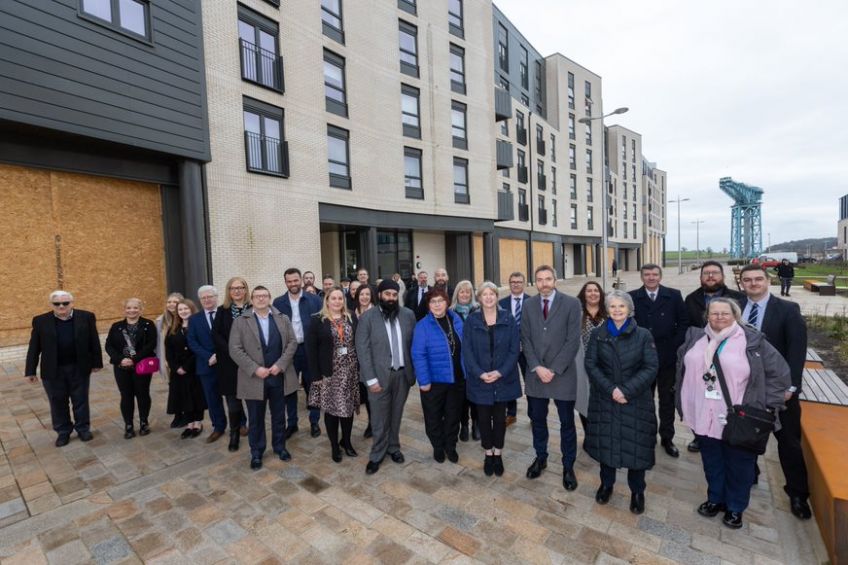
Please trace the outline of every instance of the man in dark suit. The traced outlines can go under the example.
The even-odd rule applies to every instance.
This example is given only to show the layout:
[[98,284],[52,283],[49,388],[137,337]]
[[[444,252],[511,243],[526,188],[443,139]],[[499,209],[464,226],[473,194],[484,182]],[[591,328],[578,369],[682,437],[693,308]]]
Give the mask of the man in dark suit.
[[[198,290],[198,298],[202,308],[190,317],[187,338],[189,349],[194,353],[196,360],[196,372],[203,389],[213,429],[207,439],[207,443],[213,443],[223,436],[226,430],[227,422],[217,372],[217,358],[212,330],[218,304],[218,290],[212,285],[203,285]],[[238,429],[242,422],[231,422],[231,428]]]
[[[273,305],[278,311],[289,318],[293,326],[298,345],[294,358],[294,369],[301,377],[308,405],[308,396],[312,381],[312,377],[308,366],[304,341],[304,337],[307,333],[314,314],[320,311],[323,306],[321,299],[315,295],[303,291],[303,285],[300,271],[296,268],[289,268],[284,273],[284,279],[288,292],[274,299]],[[288,440],[298,430],[297,391],[286,396],[287,426],[285,434]],[[317,438],[321,433],[319,425],[320,409],[309,407],[310,435]]]
[[688,314],[680,291],[660,285],[663,271],[659,265],[649,263],[642,266],[640,273],[643,286],[630,292],[635,308],[634,316],[638,326],[648,329],[654,338],[659,360],[659,368],[655,385],[659,403],[659,432],[662,447],[670,457],[679,457],[679,451],[673,442],[675,411],[674,387],[677,349],[683,344],[689,324]]
[[[25,374],[30,383],[37,383],[36,371],[40,360],[42,384],[49,399],[53,429],[59,434],[54,445],[61,447],[68,444],[71,432],[75,429],[81,441],[88,441],[93,438],[90,428],[89,393],[90,374],[103,368],[101,348],[94,313],[73,309],[74,299],[70,292],[58,290],[51,293],[49,299],[53,310],[33,318],[31,335],[26,358]],[[73,409],[73,422],[70,416],[69,401]]]
[[394,462],[401,464],[406,461],[400,449],[399,434],[403,412],[410,388],[416,380],[411,355],[412,337],[416,322],[414,313],[409,309],[400,306],[398,297],[399,285],[390,279],[384,279],[378,287],[379,307],[369,308],[358,321],[355,343],[360,366],[360,381],[366,385],[371,409],[371,426],[373,433],[373,443],[366,469],[367,474],[376,474],[387,452]]
[[746,297],[739,302],[743,310],[743,320],[763,333],[771,345],[783,356],[790,368],[792,385],[785,393],[786,409],[779,413],[781,429],[775,433],[778,443],[779,458],[786,481],[784,489],[790,498],[792,514],[801,519],[810,519],[811,511],[807,501],[809,494],[807,471],[801,444],[801,409],[799,399],[807,346],[807,329],[798,304],[771,295],[769,291],[769,278],[760,265],[752,264],[742,268],[740,275],[742,285]]
[[428,273],[423,270],[418,272],[417,277],[417,285],[411,285],[404,300],[405,307],[411,310],[415,313],[416,320],[419,320],[426,316],[427,311],[424,299],[427,293],[431,288],[428,284]]
[[560,423],[560,440],[563,469],[563,485],[566,490],[573,491],[579,486],[573,468],[576,457],[576,431],[574,423],[574,408],[576,396],[577,377],[575,360],[581,341],[581,305],[577,299],[555,290],[556,272],[551,266],[543,265],[535,270],[535,281],[539,294],[526,300],[523,307],[520,332],[522,349],[526,358],[528,372],[525,377],[525,389],[536,457],[526,473],[527,478],[533,479],[538,478],[546,467],[548,453],[547,448],[549,435],[547,423],[549,401],[553,399],[558,412]]
[[[524,303],[529,297],[525,292],[526,280],[524,274],[520,272],[513,272],[509,277],[509,281],[510,295],[500,300],[499,307],[512,313],[516,324],[520,329],[522,313]],[[507,409],[506,426],[508,427],[516,422],[517,418],[517,400],[512,400],[507,403]],[[526,376],[526,357],[521,351],[518,361],[522,377]]]

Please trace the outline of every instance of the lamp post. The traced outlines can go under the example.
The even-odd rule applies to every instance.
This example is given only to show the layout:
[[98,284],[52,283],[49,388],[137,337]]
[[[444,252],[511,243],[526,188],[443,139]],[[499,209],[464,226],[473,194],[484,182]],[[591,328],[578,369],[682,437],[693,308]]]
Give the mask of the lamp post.
[[682,266],[682,259],[681,236],[680,207],[680,202],[685,202],[691,200],[688,198],[681,198],[680,196],[675,200],[669,200],[668,203],[677,203],[677,209],[678,245],[678,274],[682,274],[683,271]]
[[[602,287],[606,292],[607,288],[607,263],[608,235],[608,211],[607,196],[608,192],[606,168],[606,156],[604,156],[604,166],[602,170],[601,194],[602,214],[602,267],[601,269]],[[603,121],[606,117],[626,113],[629,109],[626,107],[620,107],[607,114],[593,117],[584,117],[579,119],[578,123],[590,125],[592,121],[600,120],[601,130],[602,147],[606,148],[606,142]]]
[[699,225],[706,222],[698,219],[698,220],[691,222],[691,223],[696,225],[696,252],[697,262],[700,266],[700,256],[699,233]]

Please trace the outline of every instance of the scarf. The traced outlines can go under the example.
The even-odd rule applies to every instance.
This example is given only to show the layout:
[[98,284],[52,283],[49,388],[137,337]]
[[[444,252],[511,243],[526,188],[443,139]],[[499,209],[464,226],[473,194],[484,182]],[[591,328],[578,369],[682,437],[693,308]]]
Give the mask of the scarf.
[[457,303],[453,308],[453,309],[460,317],[463,321],[466,320],[472,308],[472,304],[461,304]]
[[708,339],[707,346],[704,353],[704,365],[707,370],[713,365],[713,358],[715,353],[723,341],[733,336],[737,331],[741,331],[741,327],[734,321],[732,325],[719,332],[717,332],[710,327],[709,322],[705,327],[705,333]]
[[630,321],[629,316],[625,321],[621,328],[617,328],[614,321],[610,317],[606,322],[606,326],[608,331],[612,337],[618,337],[628,328]]

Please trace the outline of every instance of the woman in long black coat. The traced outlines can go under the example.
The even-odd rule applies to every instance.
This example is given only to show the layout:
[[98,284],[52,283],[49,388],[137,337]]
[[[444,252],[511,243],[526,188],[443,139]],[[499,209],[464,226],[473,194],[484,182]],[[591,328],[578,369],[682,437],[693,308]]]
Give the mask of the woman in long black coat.
[[645,472],[653,467],[657,425],[652,388],[658,368],[658,360],[652,336],[648,330],[637,327],[633,314],[633,301],[626,292],[615,290],[606,295],[606,303],[609,319],[591,333],[585,357],[585,365],[590,384],[588,426],[584,448],[591,457],[600,463],[601,485],[596,494],[598,504],[606,504],[610,499],[618,468],[628,468],[628,484],[631,490],[630,511],[636,514],[644,513]]
[[173,414],[188,425],[181,435],[182,439],[197,437],[201,434],[203,428],[202,424],[206,403],[202,386],[196,373],[196,364],[195,355],[188,346],[187,335],[189,318],[198,310],[191,300],[179,299],[176,309],[176,321],[172,322],[165,337],[164,346],[169,373],[169,391],[167,413]]

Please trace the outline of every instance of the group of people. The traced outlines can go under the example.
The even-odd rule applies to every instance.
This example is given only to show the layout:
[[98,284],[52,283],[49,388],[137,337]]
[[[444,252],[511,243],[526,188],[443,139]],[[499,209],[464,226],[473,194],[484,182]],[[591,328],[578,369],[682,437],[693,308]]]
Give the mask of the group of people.
[[[758,474],[756,453],[730,444],[722,436],[730,406],[745,404],[769,412],[775,423],[778,450],[793,514],[803,519],[810,518],[806,469],[800,446],[800,387],[806,348],[805,323],[796,304],[770,295],[768,275],[756,264],[741,269],[742,293],[727,288],[721,263],[708,261],[701,266],[700,287],[683,299],[681,291],[661,285],[662,269],[650,263],[641,267],[642,287],[628,293],[616,289],[606,293],[598,282],[588,280],[574,298],[556,289],[556,271],[546,264],[534,270],[535,296],[525,294],[526,278],[518,271],[509,276],[509,294],[500,300],[496,284],[461,281],[451,288],[446,270],[437,269],[432,287],[422,270],[406,291],[394,277],[371,284],[365,268],[344,288],[325,276],[320,292],[307,292],[307,280],[296,267],[283,272],[287,292],[275,299],[264,285],[250,289],[242,276],[228,280],[220,307],[217,288],[206,284],[197,291],[200,308],[180,294],[169,295],[164,314],[154,322],[142,317],[142,301],[131,298],[124,303],[125,318],[111,326],[105,346],[120,393],[126,440],[135,437],[134,410],[138,405],[138,435],[149,435],[151,360],[169,377],[168,411],[185,440],[201,434],[206,409],[213,427],[206,441],[215,442],[229,430],[229,450],[238,451],[240,438],[248,436],[251,469],[260,469],[267,445],[265,412],[270,411],[272,451],[283,461],[292,459],[285,442],[298,431],[298,389],[304,388],[311,437],[321,436],[321,412],[334,463],[357,455],[352,439],[353,419],[364,403],[369,417],[364,437],[373,439],[365,473],[376,474],[387,455],[394,463],[404,463],[399,433],[410,388],[417,382],[427,435],[435,462],[459,461],[458,441],[480,440],[485,476],[502,475],[506,428],[516,421],[518,398],[526,396],[535,456],[525,475],[534,480],[547,469],[549,436],[547,420],[551,400],[558,412],[563,488],[576,490],[577,431],[573,412],[578,411],[584,431],[584,451],[600,464],[596,502],[606,504],[612,495],[618,469],[626,469],[632,513],[645,511],[646,472],[654,466],[657,433],[666,455],[680,457],[674,441],[675,410],[696,437],[687,448],[700,453],[708,486],[708,498],[696,511],[709,518],[724,511],[724,525],[739,528]],[[59,447],[67,444],[74,429],[83,442],[91,439],[88,393],[90,373],[103,367],[94,314],[73,308],[73,295],[58,290],[51,294],[52,311],[34,318],[25,374],[34,383],[39,362]]]

